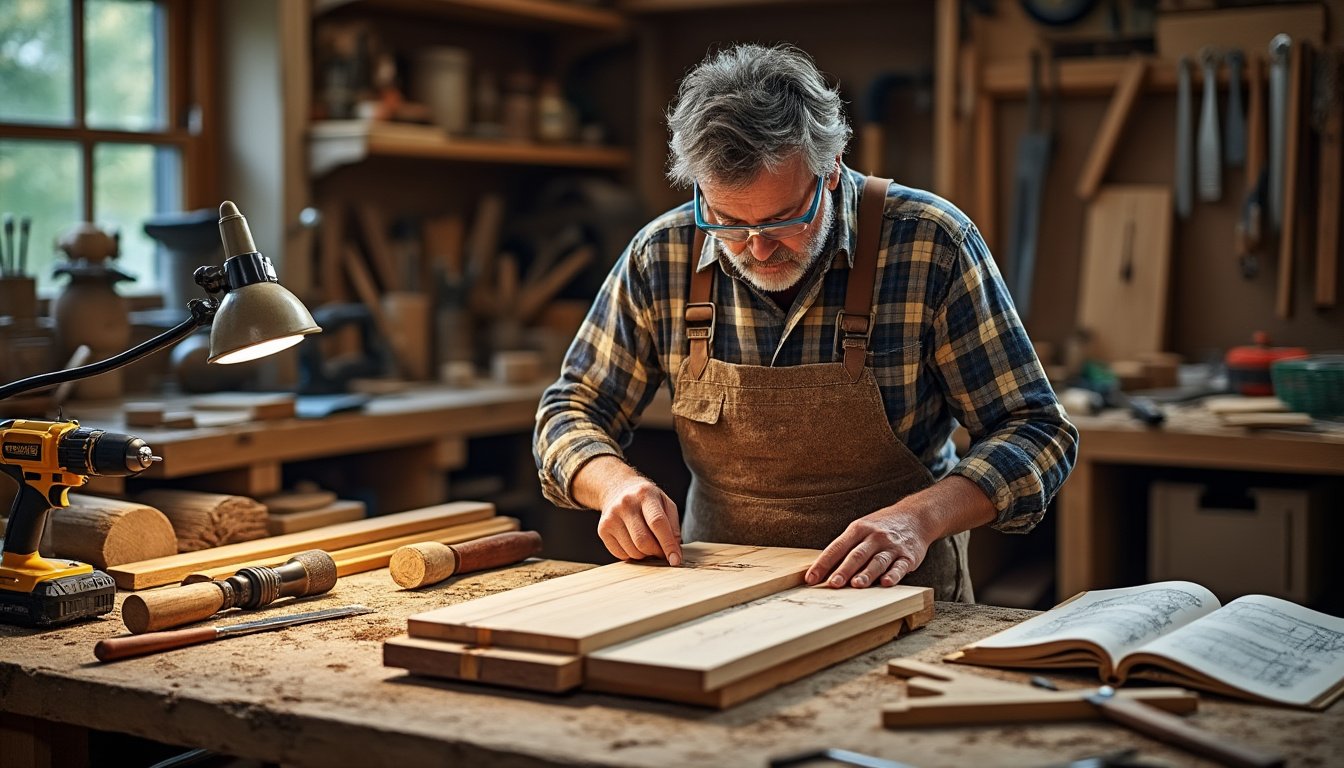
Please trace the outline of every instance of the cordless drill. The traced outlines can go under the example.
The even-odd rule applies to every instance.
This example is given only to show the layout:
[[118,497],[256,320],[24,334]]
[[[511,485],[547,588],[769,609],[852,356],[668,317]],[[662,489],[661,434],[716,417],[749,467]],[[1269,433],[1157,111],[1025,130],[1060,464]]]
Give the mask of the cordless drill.
[[130,435],[80,427],[78,421],[0,420],[0,470],[17,482],[19,489],[9,515],[0,562],[0,623],[34,626],[58,625],[107,613],[114,607],[115,583],[109,575],[83,562],[44,560],[37,551],[50,511],[69,506],[68,491],[86,484],[90,475],[127,477],[138,474],[159,460],[142,439]]

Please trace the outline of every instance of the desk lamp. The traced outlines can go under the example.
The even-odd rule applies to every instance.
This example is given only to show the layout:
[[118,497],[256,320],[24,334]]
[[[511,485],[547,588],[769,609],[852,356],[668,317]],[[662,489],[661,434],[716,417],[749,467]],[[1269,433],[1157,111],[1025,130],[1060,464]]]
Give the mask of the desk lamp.
[[[142,438],[81,427],[77,421],[12,420],[0,421],[0,471],[13,478],[19,487],[6,528],[0,567],[0,623],[40,626],[55,625],[110,612],[114,604],[115,584],[111,577],[86,563],[45,560],[37,550],[50,511],[69,506],[68,491],[86,484],[90,475],[127,477],[139,474],[160,460]],[[189,301],[190,319],[137,346],[96,363],[27,378],[0,387],[0,400],[30,391],[115,370],[187,337],[200,327],[211,325],[210,363],[229,364],[256,359],[288,348],[320,329],[302,303],[279,284],[271,261],[257,251],[246,221],[232,201],[221,204],[219,225],[226,257],[223,267],[197,267],[193,278],[210,296]]]

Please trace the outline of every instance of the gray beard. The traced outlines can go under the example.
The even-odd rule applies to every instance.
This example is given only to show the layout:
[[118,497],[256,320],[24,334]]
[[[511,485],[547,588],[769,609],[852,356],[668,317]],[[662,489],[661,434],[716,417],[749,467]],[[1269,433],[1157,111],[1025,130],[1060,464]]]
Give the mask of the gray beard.
[[[823,203],[820,226],[812,230],[812,236],[804,246],[804,251],[795,251],[780,244],[768,260],[761,262],[751,256],[749,249],[745,249],[739,254],[732,253],[724,242],[718,242],[721,252],[743,278],[756,287],[767,292],[778,292],[792,289],[809,273],[820,257],[834,222],[834,205],[829,193]],[[755,268],[780,265],[787,263],[796,265],[795,269],[778,275],[766,276],[759,274]]]

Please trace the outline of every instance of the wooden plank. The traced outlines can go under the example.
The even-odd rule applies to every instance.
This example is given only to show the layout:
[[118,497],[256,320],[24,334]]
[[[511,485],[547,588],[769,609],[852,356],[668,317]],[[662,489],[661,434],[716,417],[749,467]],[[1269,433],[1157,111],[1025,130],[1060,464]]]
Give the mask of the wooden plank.
[[308,549],[339,549],[456,524],[481,520],[495,515],[493,505],[477,502],[453,502],[432,507],[330,526],[324,528],[217,547],[212,549],[143,561],[107,569],[119,588],[135,590],[172,583],[197,570],[233,563],[245,562],[285,552],[291,553]]
[[934,192],[949,199],[955,197],[956,165],[955,128],[957,64],[959,35],[960,5],[956,0],[937,0],[935,18],[934,119]]
[[544,692],[559,693],[577,688],[583,681],[583,656],[496,647],[482,647],[439,640],[429,640],[402,635],[385,641],[383,646],[384,666],[403,668],[412,674],[446,679],[477,682]]
[[1311,55],[1309,45],[1294,40],[1290,54],[1287,105],[1287,116],[1285,120],[1282,217],[1279,245],[1279,258],[1275,307],[1277,318],[1290,319],[1293,313],[1295,257],[1297,248],[1298,221],[1304,214],[1298,207],[1302,145],[1302,115],[1304,107],[1306,63]]
[[1165,339],[1171,239],[1171,189],[1161,185],[1109,185],[1103,188],[1088,207],[1078,309],[1078,324],[1091,334],[1092,353],[1104,361],[1135,359],[1144,354],[1163,351]]
[[759,673],[712,691],[698,691],[686,689],[648,687],[641,684],[604,681],[587,687],[592,690],[666,700],[699,706],[723,709],[734,705],[890,642],[909,630],[924,625],[912,617],[888,623],[849,638],[841,640],[812,653],[786,661]]
[[975,128],[975,156],[979,171],[976,178],[975,192],[977,224],[990,251],[994,252],[998,244],[998,137],[996,129],[996,117],[995,100],[983,92],[977,98],[974,118]]
[[1077,187],[1077,195],[1084,200],[1092,200],[1097,192],[1139,94],[1148,68],[1145,59],[1135,57],[1127,64],[1122,78],[1114,93],[1093,144]]
[[1344,94],[1340,94],[1341,80],[1344,76],[1344,49],[1333,47],[1319,52],[1316,76],[1319,80],[1316,87],[1317,94],[1326,88],[1333,88],[1319,108],[1317,124],[1318,145],[1316,261],[1315,274],[1315,303],[1318,309],[1328,309],[1336,306],[1339,277],[1338,270],[1340,255],[1340,220],[1344,213],[1341,207],[1341,188],[1344,175]]
[[659,632],[595,651],[587,657],[585,674],[588,681],[633,681],[659,689],[713,690],[772,668],[783,661],[816,652],[842,638],[860,634],[904,617],[933,607],[932,589],[904,586],[875,589],[837,589],[822,586],[795,588]]
[[803,574],[819,554],[817,550],[694,543],[683,546],[684,565],[674,568],[660,562],[622,562],[520,589],[412,616],[407,631],[413,637],[448,640],[475,645],[497,645],[574,654],[582,654],[802,584]]
[[323,507],[296,512],[280,513],[270,513],[267,520],[268,532],[273,536],[309,530],[329,525],[363,519],[366,514],[366,507],[363,502],[355,500],[338,500]]
[[193,396],[189,401],[192,410],[209,411],[239,411],[246,412],[252,420],[261,421],[294,418],[296,411],[296,396],[292,393],[261,393],[222,392]]
[[[335,550],[328,552],[337,563],[338,577],[363,572],[386,566],[396,549],[408,545],[426,542],[457,543],[519,529],[519,520],[511,517],[491,517],[484,520],[439,528]],[[305,550],[301,549],[246,562],[234,563],[191,573],[184,577],[183,583],[192,583],[229,577],[244,567],[274,567],[282,564],[291,557]]]

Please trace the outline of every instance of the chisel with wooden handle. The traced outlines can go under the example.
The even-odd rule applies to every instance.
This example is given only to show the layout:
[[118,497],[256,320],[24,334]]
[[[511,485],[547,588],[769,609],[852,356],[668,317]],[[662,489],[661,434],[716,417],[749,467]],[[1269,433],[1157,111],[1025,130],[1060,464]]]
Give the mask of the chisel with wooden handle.
[[520,531],[493,535],[465,543],[449,545],[436,542],[425,542],[401,547],[392,556],[389,566],[392,578],[401,587],[411,589],[438,583],[454,575],[512,564],[540,553],[543,539],[535,531]]
[[1087,699],[1107,718],[1157,739],[1212,758],[1220,764],[1242,768],[1274,768],[1285,765],[1285,758],[1276,754],[1266,753],[1190,725],[1177,716],[1140,702],[1116,697],[1114,688],[1103,686]]
[[360,605],[350,605],[341,607],[286,616],[280,616],[221,627],[203,627],[135,635],[101,640],[95,645],[94,652],[97,659],[106,662],[209,642],[229,637],[273,630],[312,622],[371,613],[373,609]]
[[261,566],[242,568],[233,576],[226,579],[196,583],[169,589],[156,590],[129,596],[122,605],[122,618],[127,629],[136,634],[170,628],[206,619],[218,612],[232,608],[254,609],[271,603],[281,597],[302,597],[329,592],[338,580],[336,564],[329,554],[321,550],[309,550],[293,557],[283,565],[273,568]]

